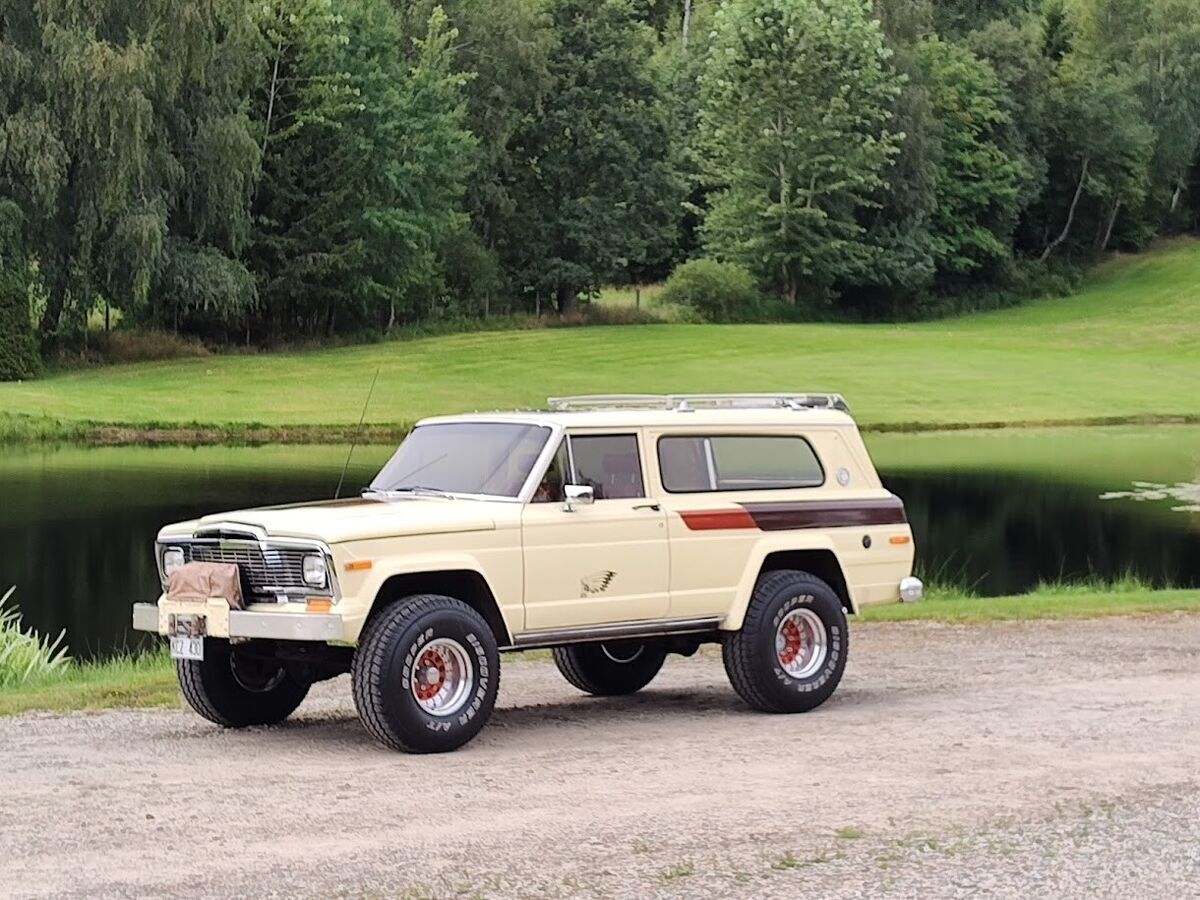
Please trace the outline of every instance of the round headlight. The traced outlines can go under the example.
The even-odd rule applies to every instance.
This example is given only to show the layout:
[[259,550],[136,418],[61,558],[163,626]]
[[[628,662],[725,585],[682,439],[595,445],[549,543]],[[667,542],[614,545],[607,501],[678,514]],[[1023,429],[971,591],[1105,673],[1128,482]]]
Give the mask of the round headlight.
[[173,571],[181,567],[185,564],[186,560],[183,549],[176,547],[168,547],[163,551],[162,562],[163,572],[165,577],[169,578]]
[[312,587],[321,588],[325,587],[327,577],[325,561],[322,555],[316,554],[310,554],[303,557],[302,569],[303,579],[306,584]]

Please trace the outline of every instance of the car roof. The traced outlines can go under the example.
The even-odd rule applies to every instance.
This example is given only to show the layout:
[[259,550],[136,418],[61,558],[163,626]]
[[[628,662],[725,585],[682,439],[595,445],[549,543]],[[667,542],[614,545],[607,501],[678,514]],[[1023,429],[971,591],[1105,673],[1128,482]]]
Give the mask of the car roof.
[[654,427],[689,428],[774,427],[805,428],[815,426],[855,427],[855,421],[846,413],[835,409],[797,408],[748,409],[742,408],[676,409],[616,409],[497,411],[433,417],[420,420],[417,425],[478,422],[499,422],[521,423],[568,428],[633,428]]

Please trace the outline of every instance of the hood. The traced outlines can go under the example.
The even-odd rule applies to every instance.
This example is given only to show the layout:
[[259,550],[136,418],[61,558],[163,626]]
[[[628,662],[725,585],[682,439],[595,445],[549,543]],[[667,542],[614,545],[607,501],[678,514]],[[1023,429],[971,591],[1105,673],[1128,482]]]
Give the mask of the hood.
[[330,543],[400,536],[491,530],[497,527],[490,503],[471,500],[415,497],[398,499],[354,498],[235,511],[205,516],[197,524],[197,528],[225,523],[259,526],[270,536],[311,538]]

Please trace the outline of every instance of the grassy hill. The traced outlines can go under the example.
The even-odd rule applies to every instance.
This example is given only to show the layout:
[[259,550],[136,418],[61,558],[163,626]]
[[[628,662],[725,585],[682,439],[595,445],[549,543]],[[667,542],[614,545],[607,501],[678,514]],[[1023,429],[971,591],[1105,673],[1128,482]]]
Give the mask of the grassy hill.
[[215,427],[348,426],[356,422],[377,366],[380,374],[366,421],[393,426],[432,413],[542,404],[549,393],[728,391],[798,389],[842,391],[862,424],[878,427],[1109,420],[1176,416],[1200,419],[1200,240],[1177,240],[1138,256],[1116,258],[1095,269],[1079,294],[1003,311],[929,323],[897,325],[657,325],[474,333],[300,353],[235,355],[118,366],[60,374],[35,382],[0,385],[0,406],[10,434],[29,428],[28,416],[68,423],[118,423],[133,428],[194,423]]

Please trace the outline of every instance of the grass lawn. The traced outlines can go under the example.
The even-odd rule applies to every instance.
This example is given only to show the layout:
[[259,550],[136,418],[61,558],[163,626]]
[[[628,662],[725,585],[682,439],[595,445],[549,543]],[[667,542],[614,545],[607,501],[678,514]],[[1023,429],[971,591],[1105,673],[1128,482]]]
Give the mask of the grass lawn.
[[[995,621],[1082,618],[1122,615],[1168,614],[1175,612],[1200,613],[1200,590],[1152,590],[1132,579],[1112,584],[1078,584],[1048,585],[1028,594],[995,598],[979,598],[954,589],[933,589],[925,600],[914,604],[892,604],[870,608],[854,622],[931,621],[953,624],[977,624]],[[58,712],[140,707],[182,707],[173,665],[164,652],[97,663],[73,663],[57,673],[31,683],[0,688],[0,716],[32,711]],[[550,652],[543,650],[516,654],[526,661],[550,662]]]
[[74,663],[57,674],[20,685],[0,688],[0,717],[30,711],[67,711],[138,707],[180,707],[182,702],[173,666],[166,652],[133,658],[123,658],[100,663]]
[[1068,584],[1044,586],[1030,593],[1004,597],[979,597],[959,590],[934,588],[924,600],[913,604],[890,604],[867,608],[857,620],[867,622],[926,621],[959,624],[976,624],[996,621],[1082,618],[1096,618],[1106,616],[1174,613],[1178,611],[1200,613],[1200,590],[1155,590],[1133,581],[1109,585]]
[[[1095,269],[1079,294],[1007,310],[929,323],[894,325],[652,325],[471,333],[310,352],[224,356],[116,366],[59,374],[32,382],[0,385],[0,438],[14,439],[39,427],[50,437],[89,422],[177,428],[188,423],[231,427],[267,426],[267,433],[249,436],[287,439],[286,426],[346,427],[355,424],[377,367],[380,373],[366,422],[397,427],[425,415],[453,411],[541,405],[548,394],[581,392],[730,391],[796,389],[841,391],[864,426],[923,426],[1200,417],[1200,241],[1180,239],[1141,255],[1116,258]],[[294,432],[295,439],[321,437],[312,430]]]

